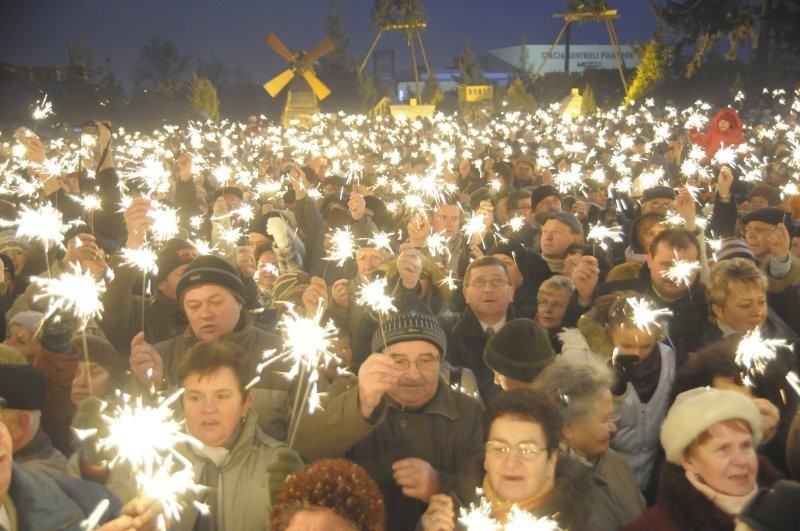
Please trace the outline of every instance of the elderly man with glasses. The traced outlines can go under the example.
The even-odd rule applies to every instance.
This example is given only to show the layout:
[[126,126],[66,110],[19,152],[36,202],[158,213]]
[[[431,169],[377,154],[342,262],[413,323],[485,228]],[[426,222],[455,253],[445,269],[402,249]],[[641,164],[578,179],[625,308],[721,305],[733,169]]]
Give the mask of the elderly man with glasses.
[[474,399],[450,388],[440,376],[441,359],[446,349],[445,333],[434,316],[429,313],[420,299],[408,294],[398,305],[400,311],[384,321],[373,337],[373,353],[360,368],[380,375],[384,391],[382,396],[372,394],[375,404],[361,400],[360,406],[373,409],[378,425],[372,433],[349,450],[347,457],[362,465],[378,483],[385,501],[387,517],[387,530],[413,530],[432,496],[439,493],[448,493],[464,500],[471,495],[481,476],[479,457],[482,453],[483,431],[481,424],[482,406]]

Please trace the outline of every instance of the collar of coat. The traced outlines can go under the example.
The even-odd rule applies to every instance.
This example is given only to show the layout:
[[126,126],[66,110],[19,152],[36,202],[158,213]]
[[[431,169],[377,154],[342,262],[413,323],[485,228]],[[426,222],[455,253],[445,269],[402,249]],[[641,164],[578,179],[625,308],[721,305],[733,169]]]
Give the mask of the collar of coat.
[[457,420],[459,417],[459,410],[455,393],[441,377],[438,378],[437,391],[432,400],[423,406],[416,408],[409,408],[395,401],[387,396],[387,406],[391,410],[407,413],[426,415],[438,415],[443,416],[451,420]]

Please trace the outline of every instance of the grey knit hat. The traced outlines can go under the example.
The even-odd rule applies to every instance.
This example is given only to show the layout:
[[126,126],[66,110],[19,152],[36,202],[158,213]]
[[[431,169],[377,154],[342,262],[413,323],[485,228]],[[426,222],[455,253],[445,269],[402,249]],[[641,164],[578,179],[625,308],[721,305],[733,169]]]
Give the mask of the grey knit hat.
[[410,313],[398,313],[393,315],[383,323],[383,326],[378,328],[373,335],[372,342],[372,352],[383,352],[386,347],[399,342],[420,340],[428,342],[436,346],[442,355],[446,349],[446,336],[441,326],[433,315],[414,312]]

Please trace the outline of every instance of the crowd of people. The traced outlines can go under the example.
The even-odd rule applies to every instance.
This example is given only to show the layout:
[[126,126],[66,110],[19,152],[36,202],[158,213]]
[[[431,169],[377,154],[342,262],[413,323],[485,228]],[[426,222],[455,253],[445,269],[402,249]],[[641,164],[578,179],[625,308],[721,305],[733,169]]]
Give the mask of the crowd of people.
[[[282,128],[252,117],[244,124],[227,121],[168,126],[147,135],[93,120],[75,137],[40,138],[33,127],[0,137],[0,315],[7,337],[0,352],[0,529],[239,529],[446,530],[468,528],[481,518],[498,526],[538,519],[562,530],[792,528],[800,491],[800,386],[797,346],[800,330],[800,95],[777,91],[736,100],[718,110],[701,101],[686,109],[646,101],[573,119],[554,108],[499,115],[478,124],[440,115],[409,120],[342,115],[319,116],[309,129]],[[119,445],[165,438],[159,433],[122,432],[117,418],[132,401],[174,414],[178,435],[161,451],[157,468],[168,477],[188,477],[179,490],[148,488],[143,463],[126,458]]]

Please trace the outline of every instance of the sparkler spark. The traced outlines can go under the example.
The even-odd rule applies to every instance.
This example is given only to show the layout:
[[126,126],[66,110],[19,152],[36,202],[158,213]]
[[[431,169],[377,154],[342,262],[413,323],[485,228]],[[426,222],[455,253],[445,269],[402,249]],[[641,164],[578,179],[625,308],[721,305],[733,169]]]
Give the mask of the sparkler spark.
[[352,232],[347,227],[343,229],[336,229],[331,236],[329,254],[323,259],[337,262],[337,265],[341,266],[355,255],[356,245]]
[[39,293],[34,296],[34,302],[45,298],[48,302],[48,316],[63,311],[75,317],[80,323],[79,329],[84,329],[91,319],[100,317],[103,307],[100,297],[105,291],[105,283],[95,280],[90,271],[79,271],[75,273],[66,271],[56,278],[32,277],[31,282],[39,289]]
[[381,315],[387,315],[397,310],[393,303],[392,298],[386,294],[386,290],[388,283],[386,277],[380,277],[371,282],[363,284],[360,289],[356,304],[367,306],[373,311]]
[[53,112],[53,106],[51,101],[47,101],[47,94],[45,94],[42,100],[37,102],[36,106],[33,111],[32,116],[34,120],[39,121],[54,113]]
[[684,285],[687,287],[691,286],[695,274],[700,268],[699,262],[695,261],[687,261],[679,259],[676,252],[676,255],[671,266],[664,272],[665,276],[672,282],[677,285]]
[[600,245],[604,249],[608,249],[608,242],[623,242],[623,236],[622,229],[615,227],[606,227],[599,222],[589,230],[587,237],[587,241],[592,241]]
[[652,334],[653,328],[661,328],[660,320],[665,317],[672,315],[671,311],[667,309],[661,309],[655,308],[649,300],[645,298],[635,297],[631,297],[626,300],[632,311],[632,321],[637,328]]
[[746,374],[750,374],[754,372],[763,373],[766,369],[767,365],[775,359],[778,348],[793,348],[790,343],[781,339],[768,339],[762,337],[760,330],[756,329],[749,332],[741,339],[737,348],[735,361],[742,368]]

